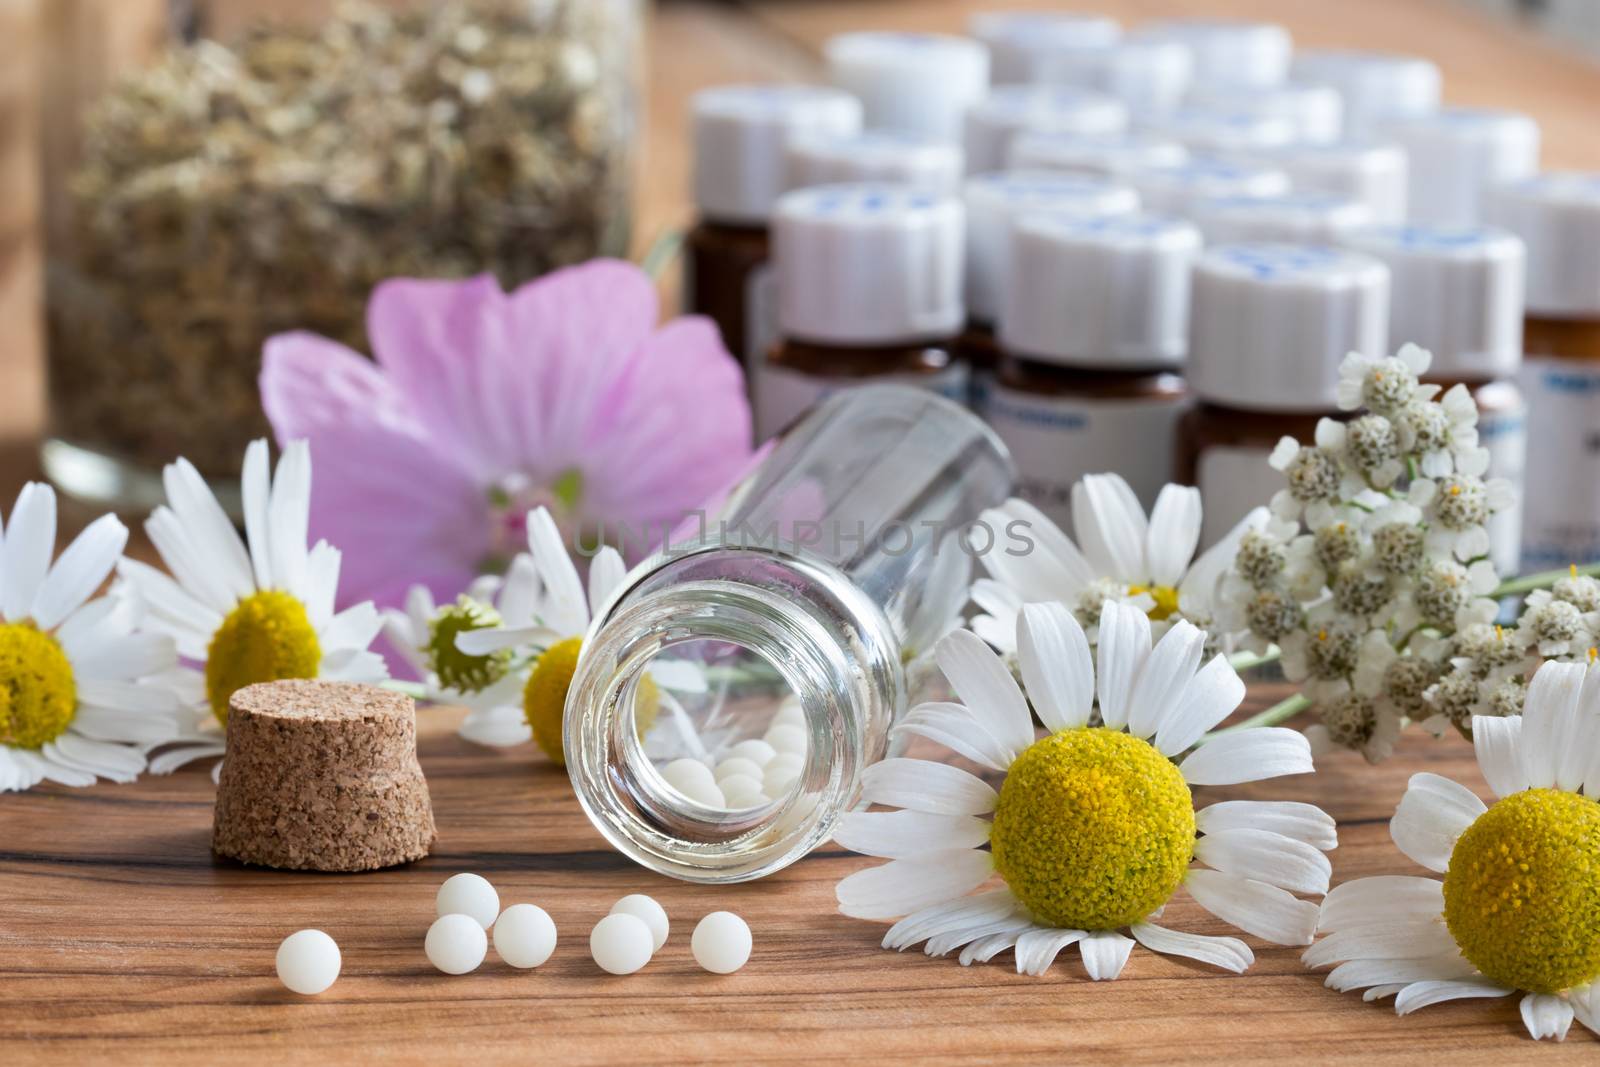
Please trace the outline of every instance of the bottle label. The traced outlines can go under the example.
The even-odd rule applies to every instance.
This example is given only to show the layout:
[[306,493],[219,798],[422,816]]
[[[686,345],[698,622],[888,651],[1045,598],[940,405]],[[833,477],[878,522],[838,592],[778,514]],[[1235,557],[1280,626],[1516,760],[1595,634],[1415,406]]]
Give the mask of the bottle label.
[[890,373],[864,378],[842,378],[807,374],[763,361],[757,365],[754,375],[754,424],[757,443],[764,442],[786,427],[813,405],[841,391],[866,385],[900,384],[926,388],[964,405],[968,398],[968,375],[966,364],[954,363],[934,373]]
[[1209,547],[1221,539],[1254,508],[1267,505],[1283,478],[1267,464],[1271,449],[1251,446],[1226,445],[1207,448],[1200,454],[1196,467],[1196,481],[1202,497],[1201,549]]
[[1528,409],[1525,402],[1518,407],[1503,411],[1481,412],[1478,425],[1479,443],[1489,452],[1489,464],[1485,478],[1506,478],[1516,490],[1516,501],[1511,507],[1493,516],[1487,526],[1490,539],[1490,556],[1500,575],[1507,577],[1517,574],[1521,565],[1524,510],[1525,479],[1529,428]]
[[966,403],[976,415],[987,420],[989,398],[996,387],[996,377],[994,371],[987,367],[971,367],[969,371],[969,394]]
[[1538,415],[1528,424],[1524,481],[1522,567],[1529,572],[1600,560],[1600,368],[1570,360],[1532,357],[1526,360],[1519,381],[1529,409]]
[[749,272],[745,286],[745,350],[740,354],[748,373],[753,374],[763,363],[768,352],[778,341],[776,274],[771,261],[760,264]]
[[1125,478],[1148,510],[1162,486],[1172,479],[1176,428],[1188,403],[1183,397],[1164,397],[1150,400],[1041,396],[995,384],[987,392],[984,415],[1010,450],[1018,472],[1017,495],[1033,504],[1064,529],[1070,529],[1070,495],[1072,486],[1087,474],[1116,472]]

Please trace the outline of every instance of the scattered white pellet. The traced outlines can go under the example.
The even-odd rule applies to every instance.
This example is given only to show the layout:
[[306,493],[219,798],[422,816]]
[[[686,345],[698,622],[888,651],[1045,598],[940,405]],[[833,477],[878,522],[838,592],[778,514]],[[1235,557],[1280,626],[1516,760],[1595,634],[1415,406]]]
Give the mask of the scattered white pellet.
[[466,974],[476,969],[484,960],[487,950],[487,937],[483,925],[473,916],[462,914],[448,914],[438,918],[430,927],[425,938],[425,950],[428,960],[441,972],[454,975]]
[[775,749],[765,741],[750,739],[734,745],[729,751],[729,757],[738,757],[747,759],[761,767],[765,767],[776,755]]
[[522,969],[538,967],[548,960],[556,947],[557,931],[554,922],[545,910],[535,905],[525,903],[513,905],[500,914],[493,928],[493,943],[498,954],[510,966]]
[[282,941],[276,955],[276,972],[283,985],[293,992],[304,995],[317,995],[328,989],[338,978],[343,960],[338,946],[330,936],[319,930],[307,929],[293,933]]
[[487,880],[476,874],[460,873],[449,878],[439,888],[436,898],[436,915],[441,917],[453,914],[467,915],[477,920],[482,928],[486,929],[494,923],[500,911],[500,904],[497,892]]
[[697,925],[691,939],[691,947],[694,958],[705,970],[719,974],[729,974],[742,968],[750,957],[752,946],[751,932],[745,921],[731,912],[720,911],[707,914]]
[[631,894],[620,899],[612,906],[610,914],[629,914],[641,919],[650,928],[653,943],[652,952],[658,951],[667,940],[670,926],[668,915],[662,906],[650,896],[642,894]]
[[635,914],[613,913],[601,919],[591,931],[590,948],[592,957],[603,970],[615,975],[633,974],[648,963],[653,953],[654,939],[649,926]]
[[661,770],[662,777],[670,784],[681,791],[687,793],[696,785],[714,785],[716,780],[711,769],[697,760],[686,758],[679,758],[665,765]]
[[753,806],[764,791],[762,778],[742,775],[729,776],[718,785],[724,796],[725,804],[732,808],[741,808]]

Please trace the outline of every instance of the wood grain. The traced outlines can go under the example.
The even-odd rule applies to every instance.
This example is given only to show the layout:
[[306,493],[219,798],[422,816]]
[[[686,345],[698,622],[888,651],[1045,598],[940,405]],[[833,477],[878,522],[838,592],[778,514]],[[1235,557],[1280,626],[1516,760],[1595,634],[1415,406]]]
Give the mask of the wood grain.
[[[48,786],[0,803],[0,1063],[19,1064],[101,1061],[183,1063],[335,1062],[768,1063],[838,1058],[858,1062],[1044,1062],[1419,1063],[1594,1062],[1597,1040],[1576,1025],[1565,1045],[1533,1048],[1510,1000],[1445,1004],[1401,1019],[1389,1008],[1325,989],[1290,950],[1252,941],[1257,965],[1241,977],[1137,949],[1120,980],[1093,984],[1071,951],[1042,979],[1017,976],[1008,955],[985,967],[880,950],[883,925],[838,916],[832,886],[869,861],[829,848],[758,884],[706,889],[652,876],[609,849],[583,817],[563,775],[528,746],[508,751],[481,750],[454,737],[455,710],[423,711],[420,760],[429,779],[440,836],[435,855],[409,867],[355,876],[290,874],[243,867],[213,858],[208,847],[214,789],[202,766],[133,785],[74,790]],[[1197,790],[1197,804],[1230,797],[1303,799],[1320,803],[1341,821],[1334,879],[1414,870],[1389,842],[1386,824],[1410,774],[1425,767],[1486,792],[1465,743],[1409,737],[1392,761],[1374,770],[1353,757],[1333,761],[1322,773],[1233,789]],[[504,903],[535,901],[554,917],[561,937],[554,959],[534,972],[514,972],[493,955],[477,973],[452,979],[430,970],[421,948],[438,884],[457,871],[476,871],[496,883]],[[587,932],[617,898],[633,891],[656,895],[674,921],[670,940],[644,972],[623,979],[603,975],[587,956]],[[305,999],[283,991],[272,972],[280,938],[306,926],[326,930],[341,944],[345,972],[328,994]],[[693,964],[687,937],[701,914],[734,909],[751,923],[756,947],[750,965],[733,976],[708,976]],[[1181,893],[1164,920],[1180,930],[1227,932]]]

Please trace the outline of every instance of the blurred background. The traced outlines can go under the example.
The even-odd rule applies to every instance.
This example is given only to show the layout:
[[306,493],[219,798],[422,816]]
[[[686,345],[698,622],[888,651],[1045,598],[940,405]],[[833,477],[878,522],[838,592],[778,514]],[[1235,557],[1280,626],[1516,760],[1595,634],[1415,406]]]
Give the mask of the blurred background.
[[[744,3],[626,0],[458,0],[475,13],[440,41],[405,21],[408,13],[452,7],[452,0],[386,0],[393,19],[364,16],[330,34],[331,0],[0,0],[0,501],[37,473],[39,444],[48,427],[114,449],[137,430],[153,452],[188,454],[205,469],[235,464],[241,442],[261,431],[250,387],[263,333],[300,325],[360,343],[360,309],[369,282],[394,273],[449,275],[494,269],[507,284],[600,252],[639,256],[691,220],[687,98],[701,87],[732,81],[816,79],[821,40],[844,29],[890,28],[962,31],[975,11],[1057,6],[1014,0],[1003,5],[934,0],[754,0]],[[1600,96],[1600,0],[1095,0],[1089,7],[1129,23],[1169,15],[1223,15],[1283,22],[1301,45],[1370,48],[1424,54],[1442,67],[1447,102],[1520,109],[1542,124],[1545,168],[1600,168],[1595,102]],[[339,152],[339,171],[319,172],[317,158],[281,158],[248,131],[296,132],[330,147],[357,138],[365,152]],[[470,122],[448,107],[408,100],[420,65],[461,99],[480,104]],[[285,109],[259,97],[259,86],[287,82],[308,86],[306,106]],[[226,41],[232,52],[172,54],[175,44]],[[661,273],[666,298],[676,299],[676,270]],[[145,72],[136,88],[115,88],[135,72]],[[55,309],[46,342],[46,290]],[[287,28],[262,34],[264,19]]]

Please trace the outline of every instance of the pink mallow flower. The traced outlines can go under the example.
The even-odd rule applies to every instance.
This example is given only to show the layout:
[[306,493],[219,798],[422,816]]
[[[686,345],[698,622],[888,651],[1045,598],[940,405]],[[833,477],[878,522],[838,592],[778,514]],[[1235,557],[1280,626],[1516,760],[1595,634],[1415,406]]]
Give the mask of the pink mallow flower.
[[741,373],[709,319],[682,316],[657,328],[658,302],[650,278],[625,261],[598,260],[553,273],[506,294],[491,275],[460,281],[389,280],[375,290],[368,306],[368,332],[376,361],[320,336],[297,331],[267,341],[260,384],[264,408],[280,442],[309,440],[317,468],[311,503],[311,540],[325,539],[344,548],[343,599],[398,604],[412,583],[425,584],[439,600],[453,597],[481,573],[506,562],[525,541],[524,516],[539,505],[549,509],[568,541],[601,537],[642,549],[723,488],[749,462],[751,423]]

